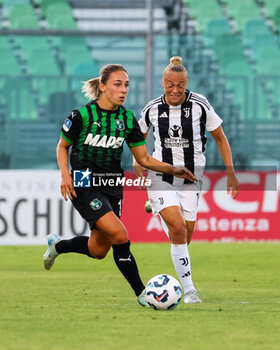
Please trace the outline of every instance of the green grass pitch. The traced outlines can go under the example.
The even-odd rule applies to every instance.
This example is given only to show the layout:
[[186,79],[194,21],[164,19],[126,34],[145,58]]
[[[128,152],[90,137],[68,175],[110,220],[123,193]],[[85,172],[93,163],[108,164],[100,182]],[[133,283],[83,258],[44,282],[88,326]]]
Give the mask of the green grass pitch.
[[[248,243],[238,244],[193,243],[190,247],[193,277],[204,304],[198,305],[185,305],[182,301],[174,311],[157,311],[139,306],[129,286],[116,268],[111,253],[102,262],[77,254],[67,254],[58,257],[54,266],[50,271],[43,270],[42,257],[46,247],[0,247],[0,350],[7,350],[72,350],[95,350],[146,349],[233,350],[280,349],[280,299],[279,244],[263,243],[252,244]],[[142,278],[145,283],[156,274],[167,273],[177,277],[171,261],[169,244],[132,244],[132,251],[137,261]]]

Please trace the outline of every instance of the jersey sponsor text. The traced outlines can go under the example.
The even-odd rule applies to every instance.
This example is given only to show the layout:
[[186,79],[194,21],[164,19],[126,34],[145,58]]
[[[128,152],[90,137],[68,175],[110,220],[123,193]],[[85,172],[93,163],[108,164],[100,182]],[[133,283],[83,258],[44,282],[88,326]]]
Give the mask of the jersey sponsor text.
[[98,134],[93,137],[93,133],[89,133],[86,138],[85,142],[84,143],[85,145],[89,145],[94,147],[98,147],[109,148],[109,147],[114,148],[118,148],[122,146],[125,139],[122,137],[118,137],[105,135],[101,137],[102,136]]

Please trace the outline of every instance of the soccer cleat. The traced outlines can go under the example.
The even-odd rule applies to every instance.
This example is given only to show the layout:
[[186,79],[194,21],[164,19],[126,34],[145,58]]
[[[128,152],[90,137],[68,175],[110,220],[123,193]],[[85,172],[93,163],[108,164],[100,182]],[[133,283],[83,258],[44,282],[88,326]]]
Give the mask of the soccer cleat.
[[55,246],[60,240],[60,238],[57,234],[53,233],[54,234],[50,234],[47,236],[48,244],[48,248],[46,252],[43,257],[43,260],[45,269],[50,270],[53,265],[56,258],[56,257],[60,254],[56,251]]
[[145,206],[145,211],[148,213],[152,213],[152,209],[150,201],[148,201],[150,200],[146,201]]
[[184,303],[189,304],[193,304],[202,303],[201,299],[198,296],[198,294],[196,290],[190,290],[189,292],[185,293],[184,298]]
[[142,306],[150,307],[149,303],[145,300],[146,292],[145,288],[137,298],[139,304]]

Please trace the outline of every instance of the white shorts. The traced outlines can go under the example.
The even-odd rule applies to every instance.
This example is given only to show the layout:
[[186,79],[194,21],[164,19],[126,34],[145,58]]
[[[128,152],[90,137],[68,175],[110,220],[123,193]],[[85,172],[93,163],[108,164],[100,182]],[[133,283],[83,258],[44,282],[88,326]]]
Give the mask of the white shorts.
[[[164,209],[171,206],[177,206],[181,208],[184,217],[186,221],[196,221],[199,199],[201,191],[202,186],[202,182],[201,180],[195,183],[182,185],[172,185],[168,183],[161,180],[159,180],[152,182],[151,186],[148,187],[148,195],[152,208],[154,216],[158,214]],[[151,180],[155,179],[153,175]]]

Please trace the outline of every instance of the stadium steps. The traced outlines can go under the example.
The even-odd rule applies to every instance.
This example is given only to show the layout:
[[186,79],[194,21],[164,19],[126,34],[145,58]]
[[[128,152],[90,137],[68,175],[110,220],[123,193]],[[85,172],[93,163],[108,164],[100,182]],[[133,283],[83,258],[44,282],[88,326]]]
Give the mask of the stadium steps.
[[[95,30],[99,32],[103,32],[122,31],[126,33],[130,32],[145,31],[147,30],[147,12],[145,8],[115,8],[111,9],[97,8],[74,8],[73,13],[77,21],[78,29],[85,30]],[[166,31],[166,19],[164,11],[162,8],[154,8],[153,15],[154,19],[153,24],[155,31]]]
[[[132,0],[134,1],[126,0],[94,0],[96,1],[88,0],[68,0],[69,4],[74,8],[99,8],[104,9],[104,8],[108,9],[109,8],[113,9],[118,8],[130,8],[138,9],[145,8],[146,6],[146,2],[142,0]],[[161,7],[162,5],[162,0],[153,0],[153,6],[157,8]]]

